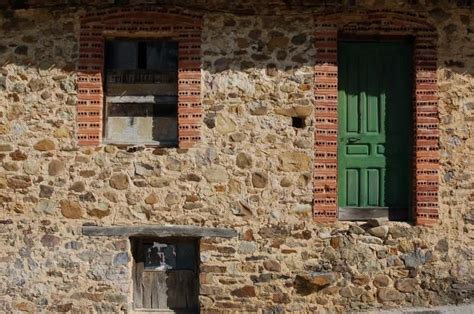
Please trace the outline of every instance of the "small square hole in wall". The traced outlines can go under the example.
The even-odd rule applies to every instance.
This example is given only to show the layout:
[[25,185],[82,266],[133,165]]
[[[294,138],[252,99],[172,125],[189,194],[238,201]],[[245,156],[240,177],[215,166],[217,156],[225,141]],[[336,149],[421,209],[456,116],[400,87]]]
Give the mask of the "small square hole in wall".
[[306,127],[306,125],[305,118],[301,117],[292,117],[292,125],[294,128],[298,128],[302,129]]
[[133,269],[133,299],[135,310],[152,310],[163,311],[167,313],[197,313],[199,309],[199,240],[191,238],[141,238],[130,238],[134,260]]

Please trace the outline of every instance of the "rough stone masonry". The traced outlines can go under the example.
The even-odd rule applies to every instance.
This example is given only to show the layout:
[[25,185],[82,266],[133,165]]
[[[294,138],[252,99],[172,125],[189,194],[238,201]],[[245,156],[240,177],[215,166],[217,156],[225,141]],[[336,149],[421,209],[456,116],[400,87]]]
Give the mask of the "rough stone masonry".
[[[76,134],[76,69],[79,52],[80,17],[96,7],[58,6],[1,11],[0,19],[0,312],[130,312],[132,299],[130,242],[127,237],[90,237],[82,235],[83,224],[105,225],[159,224],[228,228],[238,231],[238,238],[222,239],[203,237],[200,242],[200,305],[203,312],[237,311],[274,313],[293,312],[337,312],[468,303],[474,298],[474,127],[474,16],[472,7],[450,1],[386,1],[362,0],[351,6],[318,6],[302,0],[297,8],[276,0],[269,7],[259,2],[241,1],[231,9],[222,1],[163,1],[165,6],[174,5],[203,14],[202,49],[202,83],[204,114],[201,141],[189,149],[147,147],[131,149],[110,145],[78,146]],[[370,10],[420,12],[437,31],[441,169],[438,223],[430,228],[399,222],[370,221],[366,223],[337,222],[330,224],[315,223],[312,219],[314,135],[314,14],[323,10]],[[305,128],[292,128],[294,113],[305,119]]]

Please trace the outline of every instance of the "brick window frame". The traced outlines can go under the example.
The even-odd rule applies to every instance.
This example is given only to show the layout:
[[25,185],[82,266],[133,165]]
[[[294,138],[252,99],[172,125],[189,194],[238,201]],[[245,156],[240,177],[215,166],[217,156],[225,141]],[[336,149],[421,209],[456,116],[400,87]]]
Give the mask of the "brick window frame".
[[103,88],[105,59],[105,41],[107,37],[118,36],[134,38],[135,37],[156,39],[165,38],[177,41],[179,46],[178,77],[178,136],[179,148],[188,148],[192,147],[201,140],[201,130],[203,114],[201,99],[201,46],[202,16],[188,13],[179,10],[154,7],[117,8],[100,10],[86,13],[80,20],[79,55],[77,77],[77,136],[78,144],[84,146],[94,146],[102,144],[103,128],[104,93]]
[[336,13],[314,16],[315,26],[315,46],[317,50],[315,67],[315,140],[314,189],[313,216],[316,222],[333,222],[337,220],[338,211],[337,198],[337,147],[338,125],[338,72],[337,57],[340,34],[359,37],[376,36],[410,36],[414,39],[413,66],[414,71],[413,96],[413,128],[412,215],[417,225],[434,225],[439,219],[438,191],[439,181],[439,133],[437,67],[437,33],[434,27],[427,23],[425,16],[417,14],[375,10],[373,11]]

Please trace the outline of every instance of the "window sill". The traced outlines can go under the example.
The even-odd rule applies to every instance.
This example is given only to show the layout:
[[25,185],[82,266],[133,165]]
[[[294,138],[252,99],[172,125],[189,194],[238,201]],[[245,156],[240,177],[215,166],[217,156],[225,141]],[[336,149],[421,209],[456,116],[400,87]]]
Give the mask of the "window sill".
[[157,314],[166,313],[185,314],[194,314],[200,312],[196,309],[197,310],[182,310],[162,309],[153,309],[139,308],[137,309],[133,309],[133,312],[131,313],[159,313]]
[[371,219],[376,219],[380,218],[389,220],[390,221],[409,221],[409,210],[406,208],[400,208],[378,207],[367,207],[363,208],[355,207],[340,207],[338,213],[338,221],[365,221]]
[[103,143],[105,145],[109,145],[121,147],[132,147],[141,146],[150,147],[171,148],[178,148],[178,145],[179,146],[177,141],[157,141],[137,142],[133,143],[127,142],[123,142],[112,140],[104,140]]

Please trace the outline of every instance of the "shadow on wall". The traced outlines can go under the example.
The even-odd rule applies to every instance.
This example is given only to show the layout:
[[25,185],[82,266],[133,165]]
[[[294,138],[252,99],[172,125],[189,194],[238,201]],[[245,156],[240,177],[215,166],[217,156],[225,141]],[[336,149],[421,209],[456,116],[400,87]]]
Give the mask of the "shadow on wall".
[[[42,70],[49,70],[53,68],[57,68],[68,73],[76,70],[76,62],[78,58],[78,45],[75,30],[75,22],[68,13],[72,14],[73,10],[55,11],[36,10],[32,12],[26,11],[3,12],[4,14],[0,21],[1,26],[0,31],[2,35],[0,43],[0,62],[4,66],[10,63],[25,67],[32,67]],[[37,25],[40,20],[43,26]]]

